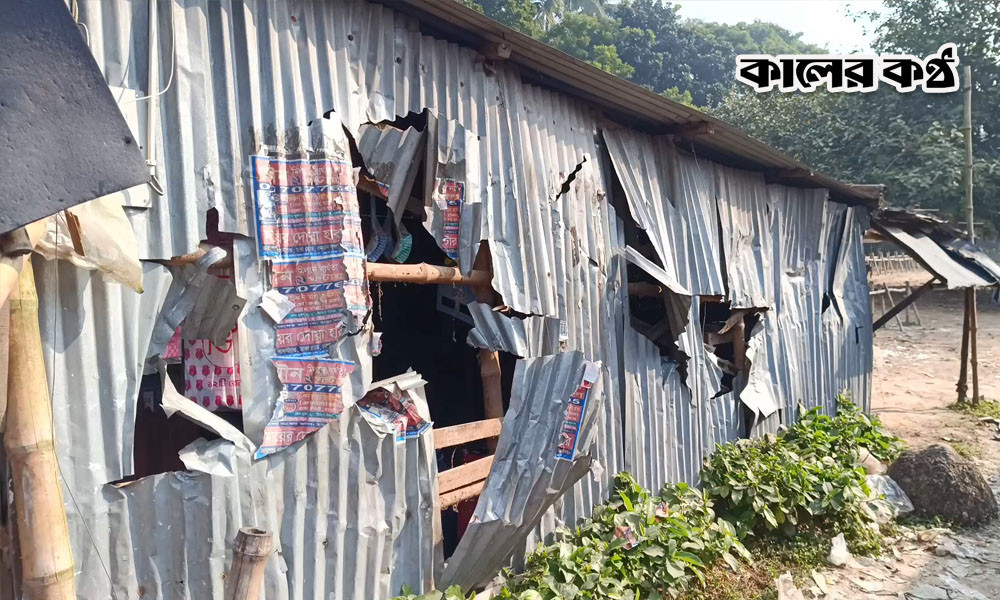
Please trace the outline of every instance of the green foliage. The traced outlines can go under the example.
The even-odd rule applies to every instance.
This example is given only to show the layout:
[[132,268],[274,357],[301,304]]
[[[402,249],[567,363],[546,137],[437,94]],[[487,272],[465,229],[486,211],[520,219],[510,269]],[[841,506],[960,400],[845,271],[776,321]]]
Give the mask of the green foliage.
[[[863,447],[882,460],[891,460],[901,452],[901,441],[884,431],[880,422],[840,397],[837,417],[824,416],[816,408],[804,414],[800,421],[778,435],[739,441],[718,447],[702,468],[702,492],[682,483],[665,485],[657,496],[644,489],[627,473],[617,474],[610,501],[596,507],[591,517],[580,521],[575,529],[557,530],[553,542],[529,553],[523,573],[510,574],[498,597],[510,600],[614,599],[633,600],[676,598],[711,582],[726,593],[712,598],[729,598],[741,581],[738,574],[753,558],[744,541],[764,559],[767,573],[756,572],[742,580],[756,589],[771,586],[774,565],[807,567],[821,562],[834,535],[844,533],[852,552],[871,555],[881,551],[881,535],[864,506],[870,491],[856,457]],[[464,600],[461,590],[453,588],[441,595],[403,596],[400,600]],[[719,565],[725,565],[735,577],[719,573]]]
[[677,87],[673,87],[663,91],[661,94],[671,100],[694,108],[695,107],[693,98],[690,91],[685,90],[683,93],[679,91]]
[[828,535],[843,533],[853,549],[865,552],[878,552],[882,543],[876,527],[862,505],[870,493],[865,478],[865,471],[856,463],[860,450],[865,448],[878,459],[888,461],[896,458],[902,450],[902,441],[884,431],[878,418],[867,416],[842,396],[838,401],[838,415],[832,418],[821,414],[818,408],[806,412],[798,422],[779,435],[741,441],[721,447],[707,460],[702,472],[702,483],[714,499],[719,514],[736,524],[740,537],[774,535],[789,538],[812,532]]
[[588,62],[610,73],[626,79],[634,75],[634,68],[622,60],[615,45],[615,40],[620,36],[628,33],[621,29],[618,22],[605,18],[600,18],[586,14],[571,13],[564,16],[562,20],[542,36],[542,40],[554,47]]
[[542,29],[538,21],[539,7],[531,0],[478,0],[484,14],[501,23],[526,35],[537,38],[541,37]]
[[866,449],[878,460],[884,462],[892,462],[900,455],[905,446],[902,440],[885,430],[878,416],[866,414],[844,396],[837,398],[837,415],[833,417],[822,414],[817,407],[806,413],[782,435],[782,441],[799,452],[825,456],[842,457],[850,462],[857,455],[859,450]]
[[973,460],[979,457],[980,455],[978,448],[969,442],[959,441],[950,442],[951,447],[961,456],[967,460]]
[[1000,419],[1000,402],[983,400],[981,399],[977,404],[973,404],[966,402],[949,404],[950,409],[966,413],[977,418],[993,418]]
[[502,598],[524,598],[532,592],[539,594],[527,597],[549,600],[560,598],[594,599],[613,598],[653,598],[672,597],[704,580],[705,567],[716,559],[723,559],[735,569],[739,563],[737,556],[749,561],[749,554],[738,540],[733,526],[723,519],[717,519],[708,496],[684,484],[668,484],[657,497],[639,487],[631,476],[625,473],[617,475],[612,500],[595,508],[593,516],[571,531],[560,531],[554,543],[540,548],[529,555],[524,573],[512,577],[501,594]]
[[452,586],[443,592],[439,591],[432,591],[425,594],[414,594],[409,585],[404,585],[400,595],[394,600],[473,600],[476,596],[475,591],[466,596],[460,586]]

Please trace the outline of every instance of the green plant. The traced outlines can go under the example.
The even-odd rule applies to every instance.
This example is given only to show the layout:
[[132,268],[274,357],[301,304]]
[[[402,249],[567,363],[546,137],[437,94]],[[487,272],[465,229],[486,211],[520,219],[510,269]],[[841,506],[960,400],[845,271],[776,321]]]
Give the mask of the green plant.
[[790,427],[782,436],[783,440],[797,451],[831,456],[848,458],[856,456],[860,449],[867,449],[874,457],[883,462],[891,462],[897,458],[905,447],[903,441],[886,431],[880,419],[874,415],[867,415],[851,402],[847,396],[843,394],[837,397],[837,414],[833,417],[823,415],[817,407],[804,413],[799,421]]
[[996,418],[1000,419],[1000,402],[984,400],[982,399],[976,404],[965,402],[949,404],[948,408],[957,411],[966,413],[977,418]]
[[501,594],[503,598],[550,600],[558,598],[651,598],[676,597],[684,590],[704,581],[705,566],[720,558],[733,569],[739,568],[738,556],[750,561],[750,555],[739,541],[734,528],[727,520],[717,518],[707,495],[685,484],[667,484],[656,497],[640,487],[630,475],[623,473],[616,476],[615,490],[610,501],[595,508],[592,518],[583,520],[576,529],[557,532],[557,542],[537,549],[528,556],[525,572],[511,578]]
[[779,435],[739,441],[719,447],[714,455],[706,460],[702,473],[702,483],[713,499],[720,514],[735,523],[741,539],[749,535],[762,536],[774,534],[787,539],[814,532],[829,536],[843,532],[852,550],[867,554],[878,553],[881,548],[881,538],[873,521],[862,505],[870,493],[863,469],[857,465],[858,454],[863,447],[878,459],[888,461],[897,457],[904,447],[901,440],[886,432],[878,418],[866,415],[844,397],[839,397],[837,417],[829,417],[814,409],[804,413],[801,419]]
[[400,595],[393,600],[474,600],[476,593],[472,591],[467,597],[460,586],[451,586],[444,591],[433,591],[423,594],[414,594],[409,585],[404,585]]
[[[856,463],[862,447],[881,460],[893,460],[902,449],[902,442],[884,430],[879,419],[865,415],[845,398],[839,398],[837,417],[827,417],[815,409],[804,413],[801,420],[778,435],[739,441],[718,447],[702,468],[702,491],[682,483],[665,485],[656,496],[644,489],[628,473],[618,473],[610,500],[594,508],[591,518],[581,520],[575,528],[556,531],[553,542],[528,553],[523,573],[506,573],[507,582],[498,597],[513,600],[601,599],[638,600],[669,598],[727,600],[740,598],[743,587],[762,597],[772,590],[773,577],[787,569],[797,573],[822,561],[832,537],[843,532],[853,553],[876,554],[882,549],[880,532],[864,506],[870,492],[863,469]],[[404,596],[402,600],[462,600],[462,591],[454,588],[436,595]],[[755,566],[744,541],[764,558]]]
[[959,455],[968,460],[973,460],[979,457],[980,453],[977,447],[970,443],[962,441],[954,441],[949,444]]

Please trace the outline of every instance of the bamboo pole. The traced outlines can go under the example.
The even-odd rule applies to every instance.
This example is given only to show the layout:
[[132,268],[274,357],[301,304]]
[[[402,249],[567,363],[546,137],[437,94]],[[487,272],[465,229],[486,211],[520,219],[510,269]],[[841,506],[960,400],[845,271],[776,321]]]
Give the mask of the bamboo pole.
[[971,402],[973,406],[979,404],[980,398],[978,371],[977,339],[978,325],[977,304],[976,287],[969,287],[968,291],[970,298],[970,307],[969,334],[972,383],[972,392]]
[[11,468],[22,562],[22,581],[25,600],[71,600],[75,598],[74,566],[54,447],[51,407],[43,358],[38,317],[38,302],[30,259],[25,258],[17,285],[10,298],[10,360],[8,378],[8,404],[4,446]]
[[[968,235],[970,242],[975,243],[976,239],[974,223],[973,178],[972,117],[972,80],[971,67],[967,65],[964,68],[964,115],[963,134],[965,149],[965,158],[964,179],[966,216]],[[977,342],[978,317],[975,286],[967,289],[967,310],[969,314],[967,320],[967,326],[969,341],[969,351],[971,355],[971,363],[973,390],[971,401],[973,405],[978,404],[979,400]]]
[[242,528],[238,532],[233,545],[233,561],[227,576],[225,591],[225,600],[259,600],[264,579],[266,564],[272,552],[272,533],[263,530],[254,528]]
[[410,264],[392,264],[367,262],[366,271],[369,281],[427,284],[444,284],[469,285],[475,287],[484,286],[488,287],[492,280],[492,271],[478,269],[475,265],[469,277],[463,276],[460,269],[424,263]]
[[958,395],[957,402],[962,403],[967,400],[967,372],[969,345],[969,321],[970,315],[968,299],[968,293],[963,293],[963,326],[962,330],[961,359],[959,379],[956,385],[956,390]]

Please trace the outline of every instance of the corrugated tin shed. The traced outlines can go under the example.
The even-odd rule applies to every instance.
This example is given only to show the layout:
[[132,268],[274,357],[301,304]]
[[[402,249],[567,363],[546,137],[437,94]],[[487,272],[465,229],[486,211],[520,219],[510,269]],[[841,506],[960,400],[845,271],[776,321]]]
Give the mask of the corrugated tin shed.
[[[510,31],[451,0],[411,0],[383,5],[362,0],[160,0],[157,10],[159,77],[148,82],[147,3],[91,1],[79,6],[92,48],[109,84],[160,95],[155,123],[157,146],[153,151],[166,194],[146,206],[126,208],[145,260],[187,255],[212,235],[231,243],[232,283],[245,304],[238,319],[243,431],[258,445],[282,391],[270,361],[275,351],[275,322],[260,306],[270,286],[269,263],[258,258],[249,156],[266,152],[283,156],[304,147],[307,126],[321,118],[338,119],[356,142],[388,120],[405,133],[408,115],[426,114],[423,180],[424,228],[464,274],[471,271],[481,239],[490,249],[493,289],[512,317],[474,304],[472,344],[521,355],[511,396],[527,407],[537,381],[560,394],[582,363],[600,364],[595,399],[580,415],[588,433],[557,493],[537,493],[538,465],[524,466],[524,495],[492,473],[477,511],[500,525],[470,528],[462,548],[496,548],[491,565],[510,560],[519,547],[581,517],[606,498],[613,473],[629,469],[651,488],[671,480],[697,481],[701,460],[718,444],[795,419],[798,403],[833,411],[835,394],[846,388],[867,407],[871,372],[871,323],[861,239],[878,193],[824,177],[710,117],[633,86]],[[80,597],[204,598],[217,596],[234,531],[251,524],[274,530],[278,542],[266,575],[266,598],[381,599],[405,582],[420,590],[434,585],[441,573],[434,429],[400,442],[350,406],[367,390],[376,350],[371,324],[334,346],[339,356],[356,364],[341,418],[263,461],[235,460],[235,476],[169,472],[115,487],[111,482],[133,474],[131,443],[138,391],[158,322],[179,303],[166,297],[181,269],[147,262],[142,296],[64,264],[37,266],[59,453],[66,486]],[[721,310],[744,309],[757,318],[745,388],[711,338]],[[670,306],[672,351],[634,329],[630,284],[665,285],[658,297]],[[360,152],[385,179],[395,180],[410,135],[379,129]],[[527,449],[503,440],[494,469],[507,469]],[[542,410],[533,426],[551,434],[567,413]],[[510,60],[497,60],[483,42],[510,44]],[[707,122],[715,133],[695,137],[682,125]],[[511,432],[531,436],[515,405]],[[489,573],[468,571],[453,579],[479,582]],[[206,224],[209,209],[218,213],[218,232]],[[543,461],[553,448],[545,446],[531,456]],[[459,198],[459,219],[447,209]],[[471,559],[458,555],[453,570]]]

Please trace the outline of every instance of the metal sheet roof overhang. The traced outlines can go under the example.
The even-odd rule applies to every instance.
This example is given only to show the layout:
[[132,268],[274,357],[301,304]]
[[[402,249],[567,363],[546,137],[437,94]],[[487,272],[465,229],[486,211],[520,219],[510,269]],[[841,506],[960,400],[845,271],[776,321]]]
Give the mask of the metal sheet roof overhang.
[[883,224],[875,222],[872,226],[878,231],[903,248],[929,271],[946,283],[948,289],[971,287],[986,287],[995,285],[996,281],[986,279],[952,256],[934,240],[921,231],[905,231],[899,226]]
[[670,100],[647,89],[620,78],[500,24],[455,0],[377,0],[384,5],[417,18],[433,35],[466,44],[484,51],[495,44],[506,44],[510,50],[510,61],[524,68],[539,83],[578,97],[602,108],[608,118],[644,127],[650,132],[669,133],[686,124],[706,123],[713,133],[691,139],[695,150],[730,161],[736,166],[764,171],[771,181],[804,187],[821,187],[829,189],[832,199],[847,204],[877,207],[883,195],[881,186],[849,184],[813,170],[807,165],[747,135],[735,127],[700,111]]

